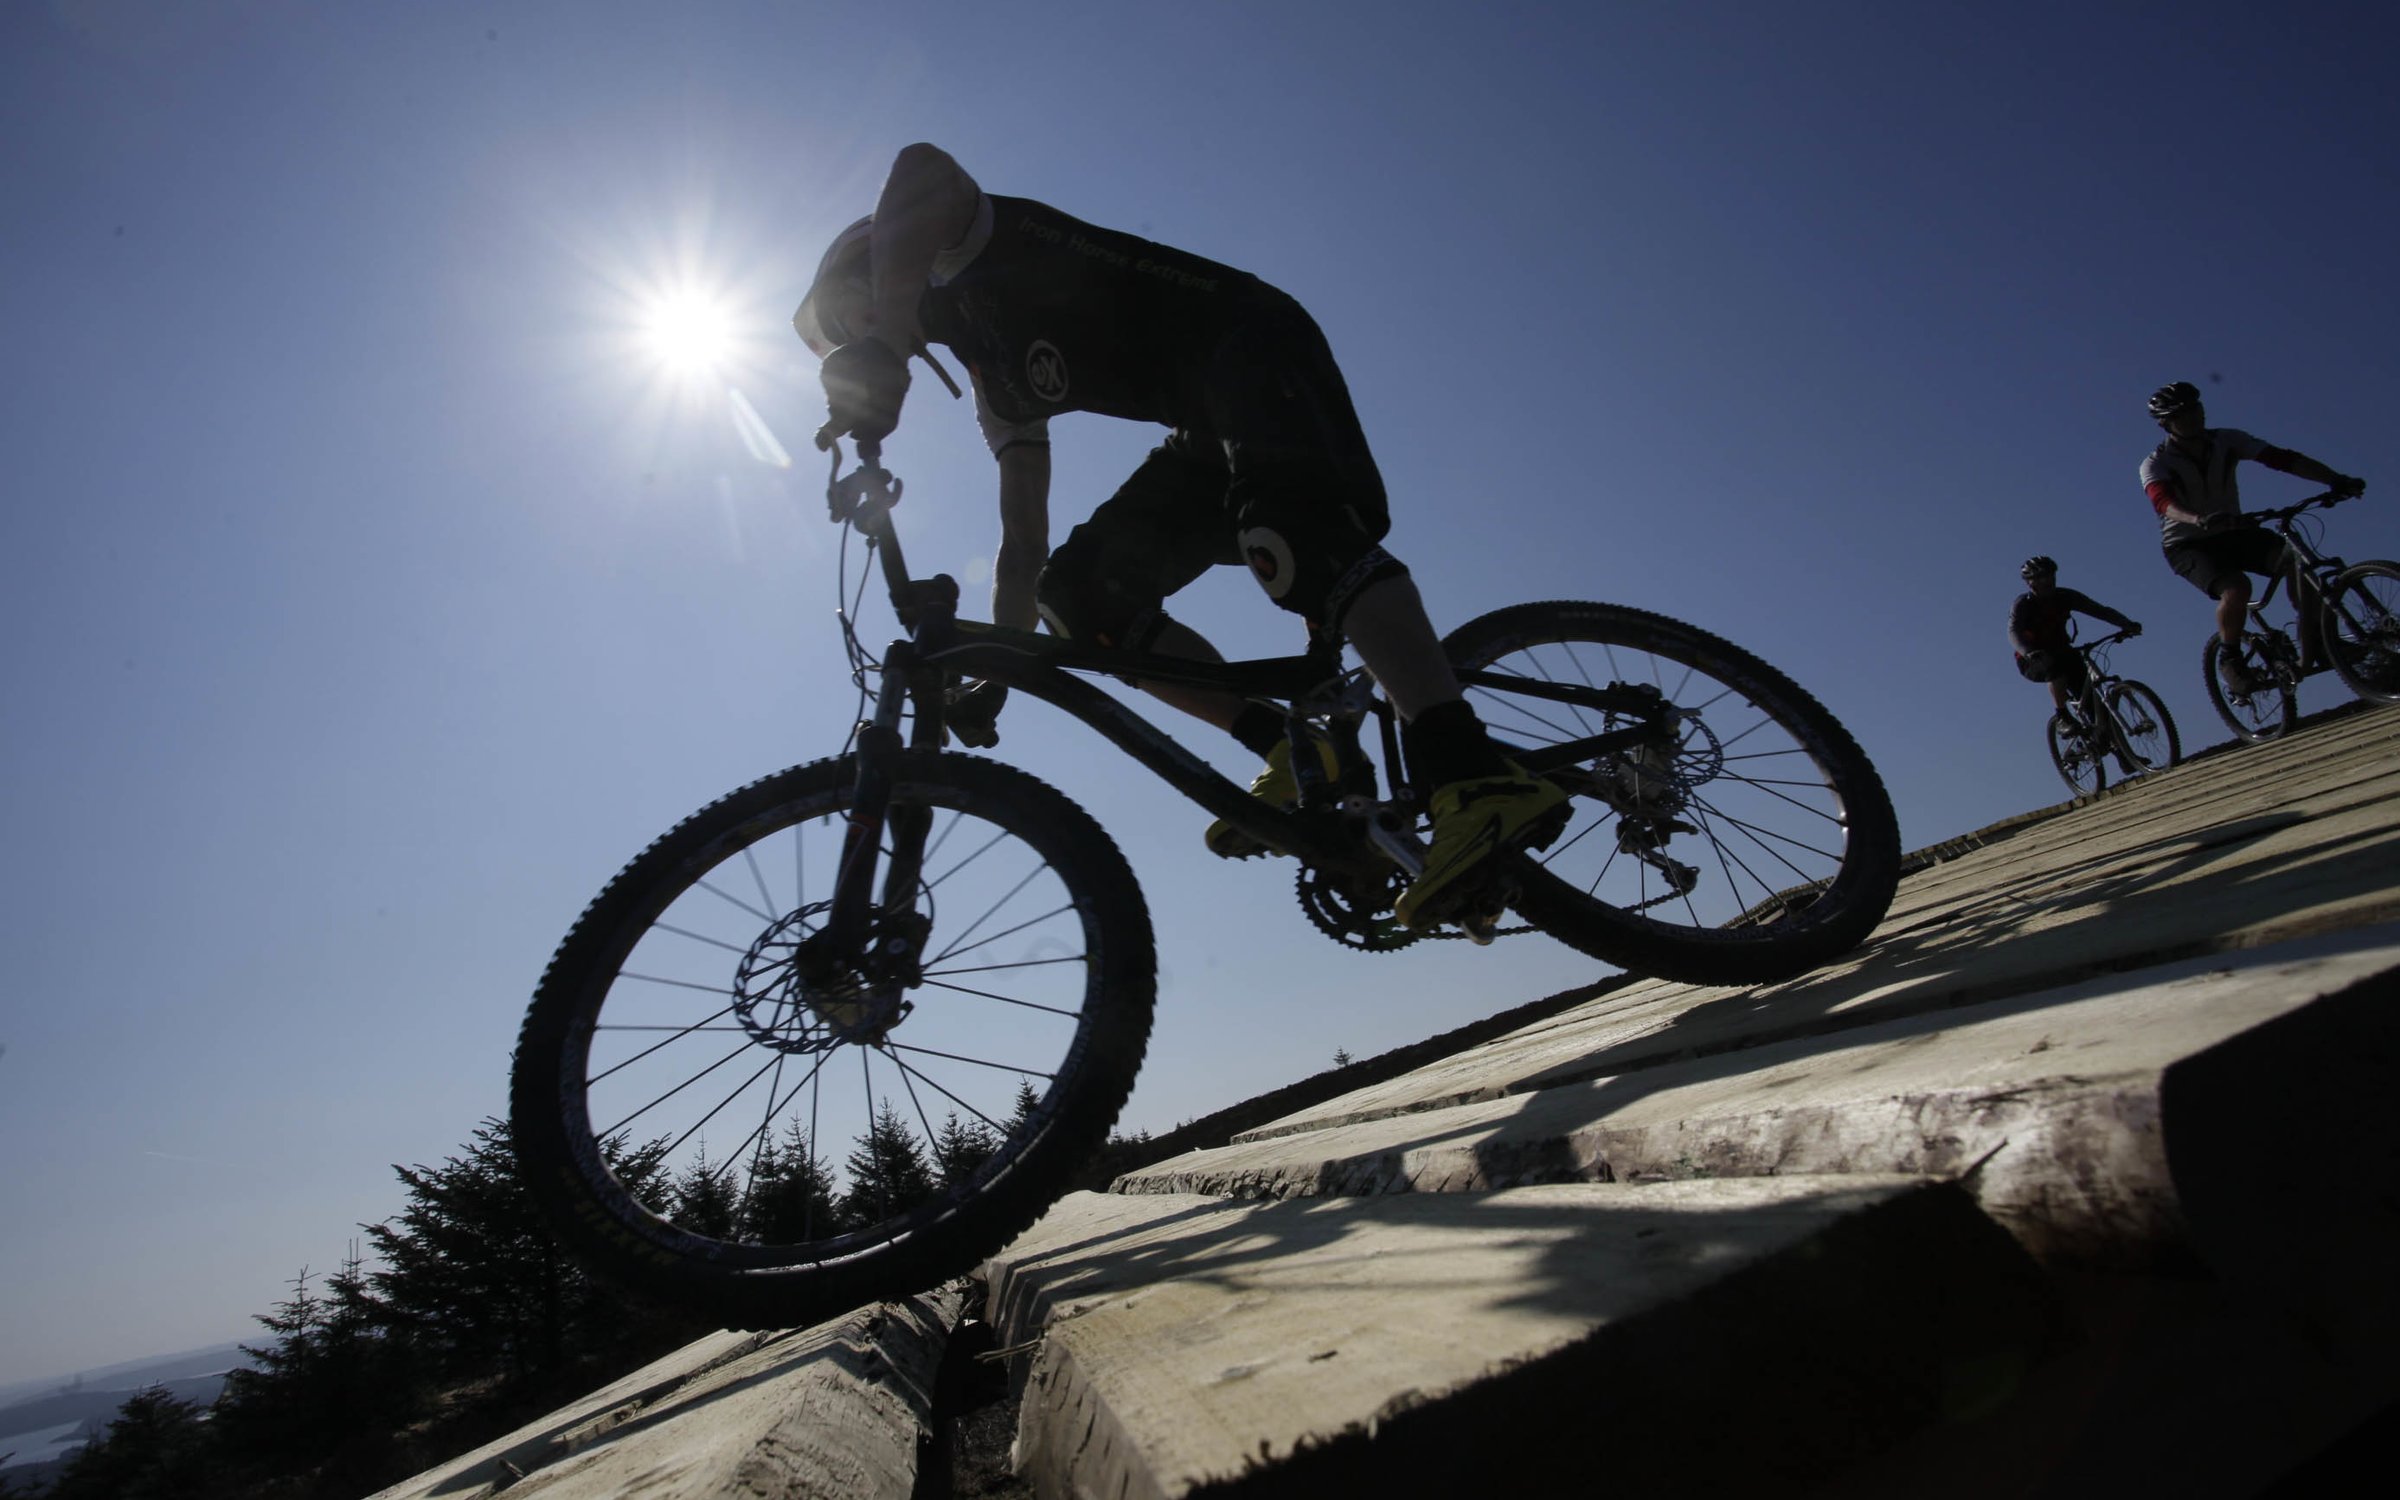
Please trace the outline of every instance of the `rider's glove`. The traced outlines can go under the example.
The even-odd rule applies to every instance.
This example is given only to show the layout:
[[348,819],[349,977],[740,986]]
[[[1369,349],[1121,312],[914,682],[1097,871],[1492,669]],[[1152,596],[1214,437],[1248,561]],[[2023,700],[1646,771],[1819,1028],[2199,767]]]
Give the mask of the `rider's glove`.
[[819,435],[821,447],[824,441],[847,434],[860,443],[878,444],[896,428],[910,379],[904,358],[876,338],[862,338],[835,348],[823,361],[820,373],[828,404],[829,421]]
[[945,727],[964,746],[990,749],[998,743],[996,720],[1007,698],[1008,688],[1003,684],[984,679],[952,685],[946,692]]
[[2202,519],[2202,530],[2208,532],[2227,530],[2247,524],[2247,517],[2238,511],[2210,515]]
[[2123,636],[2128,639],[2140,636],[2143,632],[2143,628],[2139,622],[2133,622],[2122,628]]
[[2366,482],[2361,478],[2346,476],[2337,476],[2332,482],[2331,487],[2335,494],[2344,499],[2353,498],[2361,494],[2366,486]]

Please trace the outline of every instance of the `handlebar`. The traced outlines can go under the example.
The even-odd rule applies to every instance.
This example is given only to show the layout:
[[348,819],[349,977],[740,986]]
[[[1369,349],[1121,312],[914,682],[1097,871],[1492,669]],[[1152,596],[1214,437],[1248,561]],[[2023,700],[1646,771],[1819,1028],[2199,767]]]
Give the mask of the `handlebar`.
[[2330,508],[2356,496],[2332,489],[2305,498],[2288,506],[2273,509],[2238,513],[2236,524],[2262,525],[2290,521],[2310,509],[2319,507]]

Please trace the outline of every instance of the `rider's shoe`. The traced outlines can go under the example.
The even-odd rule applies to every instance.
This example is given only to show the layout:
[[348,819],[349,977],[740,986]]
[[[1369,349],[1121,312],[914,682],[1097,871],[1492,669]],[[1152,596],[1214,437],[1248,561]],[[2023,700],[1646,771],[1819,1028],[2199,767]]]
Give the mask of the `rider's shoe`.
[[1433,838],[1423,871],[1396,902],[1395,915],[1402,924],[1415,929],[1439,920],[1440,897],[1457,891],[1460,879],[1492,855],[1514,846],[1544,846],[1565,827],[1568,795],[1554,784],[1534,778],[1511,764],[1506,775],[1453,782],[1437,789],[1431,799]]
[[[1299,803],[1299,784],[1290,764],[1289,739],[1275,743],[1269,750],[1264,765],[1251,784],[1250,794],[1279,811],[1288,811]],[[1269,852],[1267,847],[1226,820],[1218,818],[1203,834],[1206,847],[1221,858],[1245,858]],[[1323,737],[1312,735],[1308,738],[1319,754],[1328,783],[1339,776],[1339,765],[1334,745]]]
[[2228,693],[2236,697],[2246,697],[2256,693],[2268,684],[2266,680],[2253,673],[2238,655],[2228,652],[2221,652],[2219,658],[2219,671],[2221,682]]

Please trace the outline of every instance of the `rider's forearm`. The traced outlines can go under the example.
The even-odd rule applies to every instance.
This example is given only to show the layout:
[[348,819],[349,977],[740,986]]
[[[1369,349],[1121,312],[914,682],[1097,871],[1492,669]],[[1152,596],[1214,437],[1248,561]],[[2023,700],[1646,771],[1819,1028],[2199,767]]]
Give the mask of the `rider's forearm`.
[[900,150],[876,203],[870,245],[875,311],[874,335],[905,357],[923,340],[917,305],[929,284],[935,257],[964,238],[972,226],[980,190],[949,155],[933,145],[917,143]]
[[991,615],[995,624],[1029,631],[1038,627],[1037,588],[1040,574],[1048,556],[1047,497],[1051,472],[1049,448],[1039,445],[1012,445],[999,455],[1001,537],[994,563]]
[[2331,486],[2339,483],[2344,476],[2318,461],[2292,450],[2269,446],[2258,455],[2258,461],[2267,466],[2313,482]]

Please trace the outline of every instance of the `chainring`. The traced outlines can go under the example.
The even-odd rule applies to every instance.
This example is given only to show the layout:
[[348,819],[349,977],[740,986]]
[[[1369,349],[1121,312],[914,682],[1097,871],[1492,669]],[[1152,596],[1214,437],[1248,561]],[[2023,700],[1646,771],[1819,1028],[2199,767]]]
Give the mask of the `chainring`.
[[1296,879],[1296,893],[1303,912],[1317,929],[1342,946],[1365,952],[1393,952],[1431,934],[1407,929],[1392,916],[1392,907],[1406,879],[1396,868],[1378,896],[1378,904],[1365,908],[1353,893],[1322,872],[1304,866]]

